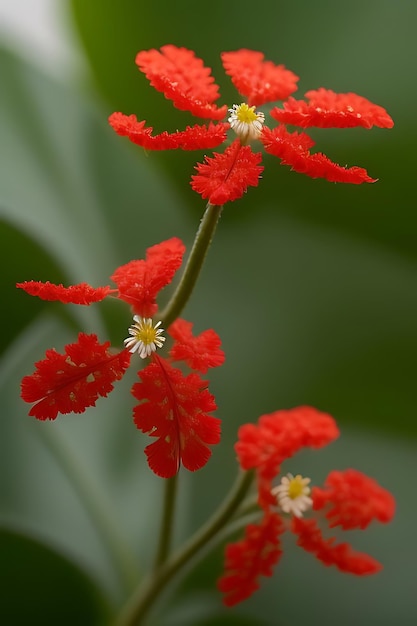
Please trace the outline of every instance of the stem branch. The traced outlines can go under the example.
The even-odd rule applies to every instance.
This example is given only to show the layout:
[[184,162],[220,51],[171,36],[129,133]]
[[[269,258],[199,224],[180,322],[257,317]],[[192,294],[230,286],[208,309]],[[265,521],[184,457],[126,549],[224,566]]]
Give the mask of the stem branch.
[[221,506],[207,523],[192,536],[185,545],[181,548],[157,570],[140,586],[128,601],[121,613],[117,622],[117,626],[138,626],[143,623],[143,619],[159,595],[174,576],[178,572],[200,552],[208,543],[227,523],[233,516],[251,486],[253,478],[253,472],[240,472],[237,480],[231,491]]
[[173,529],[173,523],[175,510],[175,506],[178,482],[178,474],[165,481],[164,504],[162,515],[162,520],[158,545],[155,561],[154,568],[155,571],[161,567],[166,560],[169,554],[171,546]]
[[181,279],[175,291],[166,307],[158,316],[163,320],[165,329],[178,317],[186,304],[193,290],[202,267],[222,211],[223,206],[212,205],[209,203],[202,218],[189,256]]

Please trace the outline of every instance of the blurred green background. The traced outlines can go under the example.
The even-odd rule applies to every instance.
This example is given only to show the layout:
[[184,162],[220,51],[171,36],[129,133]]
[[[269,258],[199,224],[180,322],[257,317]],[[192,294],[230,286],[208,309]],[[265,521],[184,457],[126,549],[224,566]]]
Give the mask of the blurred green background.
[[[328,0],[226,4],[217,0],[203,6],[195,2],[74,0],[66,4],[66,18],[88,71],[77,76],[52,78],[4,46],[0,52],[0,189],[2,276],[0,495],[1,623],[10,626],[30,623],[96,625],[106,622],[107,603],[122,603],[135,576],[146,571],[155,542],[155,520],[161,507],[161,483],[148,471],[142,451],[147,442],[133,427],[129,386],[136,377],[133,369],[95,409],[44,424],[27,417],[28,408],[19,398],[19,381],[51,345],[61,350],[82,329],[120,346],[131,316],[124,306],[101,304],[85,309],[40,302],[13,288],[16,282],[30,279],[105,284],[116,266],[144,255],[145,248],[173,235],[181,237],[189,248],[205,205],[188,185],[195,164],[204,153],[145,153],[114,134],[105,121],[113,110],[136,114],[158,130],[182,128],[192,120],[151,88],[134,64],[136,51],[171,43],[192,48],[213,70],[225,103],[236,103],[236,93],[221,67],[219,52],[245,47],[263,51],[269,60],[284,64],[301,77],[298,96],[320,85],[340,92],[354,91],[385,107],[395,120],[394,130],[313,130],[318,149],[340,164],[364,166],[379,183],[352,187],[302,178],[266,155],[262,182],[242,199],[226,207],[200,281],[184,314],[199,331],[212,326],[222,337],[227,363],[209,377],[223,423],[223,439],[206,468],[194,475],[182,474],[176,541],[188,536],[222,500],[237,471],[232,447],[238,426],[272,410],[308,403],[332,414],[341,425],[342,437],[326,450],[302,454],[285,469],[306,473],[319,484],[330,470],[353,466],[373,476],[397,497],[398,509],[394,523],[351,535],[353,544],[384,562],[384,571],[373,578],[352,578],[318,564],[286,538],[284,557],[275,574],[250,601],[225,612],[213,584],[221,569],[220,549],[159,606],[152,623],[173,626],[244,625],[293,626],[309,622],[329,626],[413,625],[417,623],[415,563],[417,559],[415,480],[417,473],[416,381],[417,323],[416,171],[417,89],[415,77],[417,5],[411,0],[353,0],[348,4]],[[90,488],[99,496],[99,515],[106,520],[104,536],[97,535],[88,506]],[[119,534],[125,551],[116,558],[106,547],[106,533]],[[126,567],[116,568],[112,558]]]

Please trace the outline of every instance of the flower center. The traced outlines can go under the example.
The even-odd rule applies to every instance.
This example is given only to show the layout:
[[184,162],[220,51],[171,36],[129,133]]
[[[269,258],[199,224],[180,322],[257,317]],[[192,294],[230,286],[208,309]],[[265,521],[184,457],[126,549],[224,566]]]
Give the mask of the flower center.
[[255,107],[249,107],[246,103],[242,103],[244,104],[239,105],[236,112],[236,116],[239,121],[244,123],[249,124],[253,122],[258,119],[257,114],[255,111]]
[[293,500],[305,494],[304,493],[307,488],[309,494],[310,489],[305,487],[302,477],[299,475],[291,479],[288,486],[288,496]]
[[311,490],[309,486],[310,478],[304,478],[300,475],[293,476],[292,474],[288,474],[281,479],[281,484],[272,489],[272,494],[276,497],[278,505],[284,513],[290,513],[298,517],[302,517],[303,513],[312,507],[312,500],[309,496]]
[[243,103],[239,105],[235,104],[229,111],[231,114],[228,120],[231,126],[231,127],[238,136],[242,143],[247,143],[252,140],[259,139],[265,119],[264,113],[256,111],[254,106],[250,107],[245,103]]
[[161,321],[157,322],[154,326],[152,318],[143,318],[138,315],[134,315],[134,323],[129,329],[130,337],[124,340],[125,345],[131,353],[137,352],[141,358],[145,358],[151,355],[156,349],[161,347],[165,341],[165,337],[162,337],[163,329],[158,327],[161,325]]

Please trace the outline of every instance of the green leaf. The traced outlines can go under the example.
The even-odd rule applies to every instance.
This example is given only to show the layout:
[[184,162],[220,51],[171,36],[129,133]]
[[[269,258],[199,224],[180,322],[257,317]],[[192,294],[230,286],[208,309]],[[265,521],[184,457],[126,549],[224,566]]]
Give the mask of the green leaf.
[[58,624],[62,626],[101,626],[109,614],[105,599],[91,579],[68,558],[38,538],[25,535],[7,528],[0,528],[0,547],[1,559],[0,572],[2,591],[2,601],[0,605],[0,621],[9,626],[23,626],[29,624]]

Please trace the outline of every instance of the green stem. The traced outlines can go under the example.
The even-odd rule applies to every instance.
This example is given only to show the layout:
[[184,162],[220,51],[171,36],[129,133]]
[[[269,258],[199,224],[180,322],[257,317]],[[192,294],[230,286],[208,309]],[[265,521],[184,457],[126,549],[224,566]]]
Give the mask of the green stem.
[[222,211],[223,206],[212,205],[208,203],[198,230],[180,282],[165,309],[159,315],[163,322],[166,329],[178,317],[188,300],[192,292],[202,267]]
[[143,623],[143,619],[159,595],[174,576],[198,554],[208,543],[227,523],[231,519],[246,495],[253,481],[253,472],[241,472],[230,493],[221,506],[207,523],[192,536],[186,544],[181,548],[145,581],[136,591],[128,601],[121,613],[117,622],[117,626],[138,626]]
[[131,552],[123,537],[119,532],[117,523],[112,514],[111,510],[102,493],[91,477],[91,472],[82,465],[81,459],[77,458],[73,451],[53,425],[38,431],[45,444],[53,454],[57,462],[67,477],[94,526],[108,552],[113,565],[118,573],[124,590],[129,593],[136,587],[139,577],[139,573]]
[[171,546],[173,529],[173,523],[178,482],[178,473],[176,475],[165,481],[164,505],[162,515],[162,520],[160,533],[154,568],[155,571],[161,567],[166,560],[169,554]]

